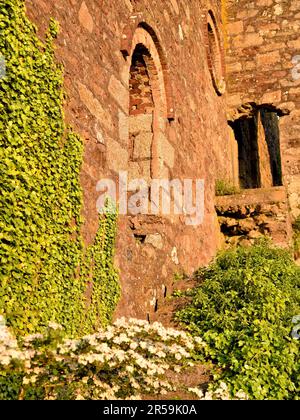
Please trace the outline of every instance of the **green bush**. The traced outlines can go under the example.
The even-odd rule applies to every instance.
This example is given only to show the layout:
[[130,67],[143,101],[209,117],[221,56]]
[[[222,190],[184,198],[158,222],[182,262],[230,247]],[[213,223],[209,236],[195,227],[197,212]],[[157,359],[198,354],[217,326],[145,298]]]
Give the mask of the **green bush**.
[[219,179],[215,181],[217,182],[216,183],[215,187],[216,191],[215,192],[216,196],[220,196],[233,195],[238,194],[240,191],[241,190],[231,183],[231,181]]
[[253,399],[300,399],[300,377],[299,342],[291,338],[293,316],[300,314],[300,270],[294,263],[287,251],[272,248],[264,242],[248,249],[242,248],[223,252],[209,268],[201,270],[196,274],[200,285],[188,292],[191,301],[186,307],[177,313],[177,319],[186,325],[193,334],[201,336],[208,345],[206,349],[206,356],[216,362],[218,369],[217,378],[225,381],[233,393],[241,389]]
[[293,226],[293,228],[294,232],[300,233],[300,216],[294,221]]
[[294,221],[293,225],[294,237],[293,235],[294,243],[294,251],[297,258],[299,258],[300,250],[300,217],[299,217]]

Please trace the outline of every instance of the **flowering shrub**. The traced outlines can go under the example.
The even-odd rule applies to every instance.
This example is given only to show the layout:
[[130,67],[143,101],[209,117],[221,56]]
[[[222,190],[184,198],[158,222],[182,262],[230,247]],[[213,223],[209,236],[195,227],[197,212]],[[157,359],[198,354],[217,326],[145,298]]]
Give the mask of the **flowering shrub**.
[[85,336],[80,339],[65,339],[59,325],[51,323],[46,334],[35,334],[22,339],[19,344],[3,324],[0,330],[0,399],[7,399],[112,399],[139,399],[143,394],[163,395],[175,388],[163,378],[169,369],[179,373],[183,368],[193,364],[193,357],[194,351],[198,351],[204,344],[201,339],[195,339],[183,332],[165,328],[157,322],[151,325],[144,321],[120,319],[113,325],[92,335]]
[[[179,373],[189,366],[194,366],[194,355],[204,350],[205,344],[200,338],[194,338],[184,332],[165,328],[159,323],[150,324],[144,321],[122,318],[113,325],[92,335],[85,336],[80,339],[65,339],[61,326],[50,322],[47,333],[31,335],[18,342],[5,325],[4,320],[0,316],[0,399],[37,399],[54,400],[59,399],[72,400],[93,399],[97,400],[140,399],[145,395],[161,396],[178,389],[165,378],[168,371]],[[209,391],[205,394],[198,388],[186,388],[183,383],[181,388],[202,399],[230,399],[227,387],[224,383],[215,392]],[[236,399],[246,399],[245,394],[239,394]]]
[[195,394],[198,398],[200,400],[247,400],[249,399],[247,395],[247,394],[242,391],[237,392],[234,398],[231,397],[231,393],[228,386],[225,382],[220,382],[217,386],[212,384],[211,385],[209,390],[205,393],[200,389],[196,388],[188,388],[188,392]]

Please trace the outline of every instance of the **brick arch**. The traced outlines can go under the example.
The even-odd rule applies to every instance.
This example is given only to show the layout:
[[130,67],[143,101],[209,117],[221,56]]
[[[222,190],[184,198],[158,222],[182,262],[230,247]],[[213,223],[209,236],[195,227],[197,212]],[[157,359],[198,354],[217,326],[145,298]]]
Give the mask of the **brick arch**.
[[[130,107],[129,112],[129,175],[135,179],[141,177],[145,179],[168,177],[174,163],[173,159],[174,151],[168,142],[167,127],[167,122],[174,119],[174,113],[173,100],[170,87],[166,59],[154,30],[144,22],[134,23],[129,32],[127,28],[127,35],[123,34],[122,52],[126,60],[126,65],[129,76]],[[140,55],[139,62],[134,70],[137,55]],[[151,93],[148,95],[144,93],[150,88]],[[142,70],[137,77],[138,68]],[[144,82],[142,74],[146,75]],[[139,96],[141,90],[145,92]],[[133,85],[138,86],[135,90]],[[151,146],[148,145],[151,139]],[[134,80],[135,76],[139,80]]]
[[150,182],[151,177],[155,176],[157,172],[157,163],[158,157],[155,136],[159,126],[157,123],[165,111],[165,103],[162,99],[163,95],[155,64],[153,58],[145,44],[144,40],[139,36],[136,40],[138,41],[130,58],[129,87],[129,168],[130,178],[142,178]]
[[124,56],[132,58],[136,45],[143,44],[151,56],[155,65],[159,82],[160,92],[160,100],[163,104],[164,108],[164,117],[170,120],[174,120],[175,116],[175,112],[172,88],[170,80],[170,74],[165,53],[162,47],[158,37],[154,29],[142,19],[142,13],[140,13],[131,17],[131,23],[124,29],[122,39],[121,51]]
[[223,42],[215,15],[212,9],[209,9],[206,15],[204,33],[205,33],[206,41],[207,57],[209,69],[211,74],[214,87],[218,95],[222,95],[226,91],[225,76],[225,58]]

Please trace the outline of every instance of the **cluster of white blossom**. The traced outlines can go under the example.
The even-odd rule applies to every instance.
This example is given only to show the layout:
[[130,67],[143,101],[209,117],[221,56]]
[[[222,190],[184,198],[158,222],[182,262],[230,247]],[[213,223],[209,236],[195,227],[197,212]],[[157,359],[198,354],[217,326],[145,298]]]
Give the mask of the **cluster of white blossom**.
[[19,350],[17,341],[6,326],[4,317],[0,315],[0,364],[3,366],[9,366],[12,360],[25,360],[26,358],[24,354]]
[[0,367],[10,372],[17,372],[23,375],[23,388],[20,395],[26,394],[26,389],[30,387],[42,389],[45,400],[61,398],[63,392],[67,398],[78,399],[140,399],[144,394],[163,395],[175,390],[174,386],[164,379],[167,371],[179,371],[193,364],[193,352],[198,350],[204,343],[183,332],[169,328],[165,328],[159,323],[150,324],[145,321],[121,318],[113,325],[94,334],[88,335],[78,339],[65,339],[60,326],[50,322],[47,334],[35,334],[20,340],[19,345],[6,326],[3,319],[0,319]]
[[[31,335],[20,340],[19,345],[5,325],[4,319],[0,317],[0,369],[8,374],[17,374],[23,376],[23,384],[20,390],[20,398],[26,397],[26,391],[34,392],[39,389],[39,395],[48,400],[63,399],[71,399],[82,400],[90,399],[101,400],[134,399],[138,400],[147,395],[165,395],[170,392],[177,391],[175,386],[166,380],[168,371],[179,373],[188,367],[193,366],[193,356],[203,350],[205,343],[199,338],[195,338],[182,331],[164,327],[159,323],[149,324],[148,322],[134,319],[120,319],[105,329],[78,339],[66,339],[60,326],[54,323],[50,323],[47,333]],[[201,399],[227,399],[228,389],[221,389],[213,394],[208,393],[204,396],[199,389],[189,389]]]
[[248,400],[248,398],[247,394],[242,391],[239,391],[233,399],[231,395],[228,387],[226,383],[222,382],[221,382],[217,388],[208,390],[207,392],[203,392],[201,389],[197,388],[188,388],[188,391],[194,394],[198,397],[199,400],[210,400],[208,401],[215,400]]

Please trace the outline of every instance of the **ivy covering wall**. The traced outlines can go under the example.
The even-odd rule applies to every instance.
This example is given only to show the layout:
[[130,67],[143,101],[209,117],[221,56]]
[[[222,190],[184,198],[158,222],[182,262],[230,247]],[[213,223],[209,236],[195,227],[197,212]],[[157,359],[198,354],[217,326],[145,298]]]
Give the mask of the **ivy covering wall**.
[[[51,320],[62,324],[70,335],[75,335],[92,331],[100,322],[104,324],[110,320],[119,296],[118,276],[113,266],[113,258],[116,229],[116,215],[112,213],[100,218],[100,228],[94,244],[88,251],[84,249],[80,233],[81,225],[82,193],[79,180],[79,175],[82,163],[83,146],[80,137],[65,125],[63,110],[64,97],[63,82],[63,68],[55,60],[53,42],[58,33],[58,24],[51,20],[45,43],[41,42],[37,36],[35,27],[26,16],[24,0],[0,0],[0,54],[6,62],[6,76],[0,79],[0,206],[0,278],[1,282],[0,297],[0,311],[17,333],[23,334],[41,331]],[[89,300],[86,293],[88,283],[92,292]]]

